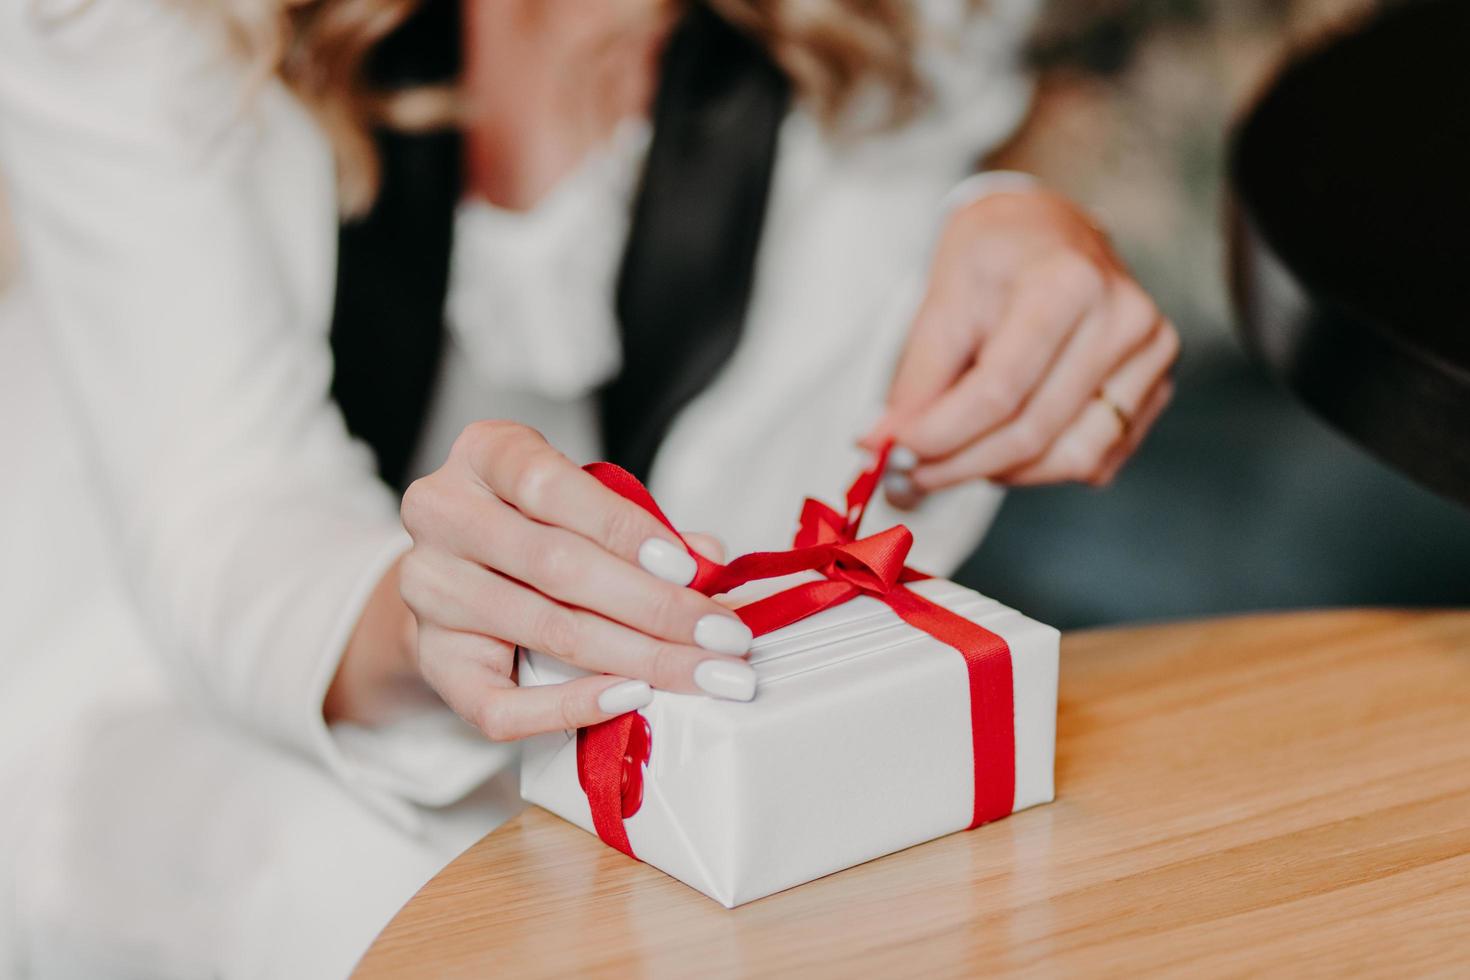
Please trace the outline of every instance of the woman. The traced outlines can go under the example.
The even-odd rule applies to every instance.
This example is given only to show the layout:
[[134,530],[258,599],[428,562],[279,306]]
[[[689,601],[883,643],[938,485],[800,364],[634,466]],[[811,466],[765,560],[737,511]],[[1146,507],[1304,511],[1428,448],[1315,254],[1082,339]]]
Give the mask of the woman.
[[[4,836],[17,883],[16,947],[35,973],[340,973],[412,888],[464,844],[514,811],[514,738],[594,722],[646,704],[652,687],[749,700],[748,634],[726,608],[687,589],[689,561],[662,527],[588,479],[575,463],[610,454],[641,471],[680,526],[718,531],[732,551],[780,545],[803,494],[835,495],[862,456],[854,443],[897,437],[909,457],[888,488],[918,537],[914,563],[946,573],[974,546],[999,499],[993,484],[1109,479],[1167,401],[1176,337],[1080,210],[1015,176],[955,186],[1022,116],[1028,90],[1016,54],[1031,5],[832,4],[809,22],[783,2],[667,7],[649,2],[468,4],[463,34],[463,139],[385,136],[384,183],[375,208],[334,247],[337,205],[362,206],[374,182],[361,133],[374,97],[355,88],[353,64],[407,6],[373,0],[319,0],[295,6],[279,78],[267,74],[280,17],[169,1],[7,2],[0,9],[0,162],[21,243],[21,271],[0,331],[9,446],[23,476],[8,493],[7,621],[18,624],[4,744],[28,746],[0,761],[6,797],[23,800]],[[510,676],[515,644],[541,647],[590,672],[565,686],[519,691]],[[377,50],[377,71],[414,76],[413,36],[454,8],[439,4]],[[391,479],[427,473],[403,498],[403,520],[374,466]],[[384,263],[408,228],[440,246]],[[447,147],[464,186],[423,163]],[[464,193],[450,237],[435,203]],[[419,91],[385,102],[399,120],[413,115]]]

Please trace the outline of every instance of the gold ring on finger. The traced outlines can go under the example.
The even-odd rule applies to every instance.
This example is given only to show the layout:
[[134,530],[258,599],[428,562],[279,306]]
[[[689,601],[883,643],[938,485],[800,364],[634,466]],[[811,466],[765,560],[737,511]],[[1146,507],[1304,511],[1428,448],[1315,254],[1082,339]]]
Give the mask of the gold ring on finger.
[[1133,426],[1133,420],[1130,414],[1104,392],[1098,391],[1097,400],[1110,409],[1120,425],[1122,436],[1126,438],[1130,433]]

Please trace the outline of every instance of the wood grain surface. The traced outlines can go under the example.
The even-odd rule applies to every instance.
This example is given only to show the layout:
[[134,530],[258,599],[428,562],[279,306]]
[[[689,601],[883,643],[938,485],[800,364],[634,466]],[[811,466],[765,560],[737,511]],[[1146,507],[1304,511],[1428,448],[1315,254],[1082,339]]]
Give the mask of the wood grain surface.
[[541,810],[529,810],[480,841],[428,883],[387,926],[359,965],[358,977],[862,975],[889,976],[1225,974],[1470,976],[1470,613],[1353,612],[1284,615],[1072,634],[1063,640],[1056,803],[884,858],[730,911]]

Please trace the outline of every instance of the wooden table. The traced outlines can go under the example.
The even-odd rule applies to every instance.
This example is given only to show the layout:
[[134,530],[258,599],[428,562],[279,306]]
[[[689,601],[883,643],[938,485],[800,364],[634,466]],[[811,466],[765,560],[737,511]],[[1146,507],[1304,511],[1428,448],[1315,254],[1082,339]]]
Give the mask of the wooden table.
[[1067,635],[1063,646],[1056,803],[900,853],[730,911],[538,809],[531,809],[474,845],[421,890],[380,935],[359,966],[359,977],[594,975],[681,976],[801,975],[952,976],[1015,972],[1041,975],[1130,974],[1143,970],[1215,975],[1272,968],[1289,975],[1470,973],[1470,613],[1332,612],[1249,618]]

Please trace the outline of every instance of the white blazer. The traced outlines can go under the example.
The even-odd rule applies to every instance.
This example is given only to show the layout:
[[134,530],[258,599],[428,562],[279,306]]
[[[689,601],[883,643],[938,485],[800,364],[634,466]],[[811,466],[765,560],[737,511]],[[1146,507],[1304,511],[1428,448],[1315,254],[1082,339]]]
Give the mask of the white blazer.
[[[0,173],[20,247],[16,280],[0,300],[0,548],[0,798],[22,802],[0,814],[0,882],[14,876],[16,897],[0,896],[0,976],[20,959],[40,974],[283,975],[341,972],[425,875],[516,808],[507,778],[515,747],[489,744],[444,710],[375,732],[325,726],[320,703],[368,591],[406,544],[393,499],[328,397],[337,215],[330,149],[308,113],[275,81],[255,86],[218,26],[176,0],[0,0]],[[836,499],[862,459],[852,442],[877,415],[949,189],[1016,126],[1030,97],[1017,52],[1036,0],[995,0],[967,27],[962,0],[925,3],[924,71],[936,93],[932,110],[898,132],[838,146],[800,109],[785,123],[746,333],[727,370],[676,419],[653,470],[650,488],[680,526],[719,533],[735,551],[785,546],[804,495]],[[457,430],[478,417],[512,417],[539,428],[578,460],[597,456],[591,390],[618,366],[610,291],[647,126],[633,123],[527,216],[466,204],[459,217],[450,304],[451,342],[417,467],[437,466]],[[916,531],[915,566],[946,574],[976,545],[1000,499],[996,489],[977,485],[934,497],[914,514],[873,513],[874,529],[902,519]]]

